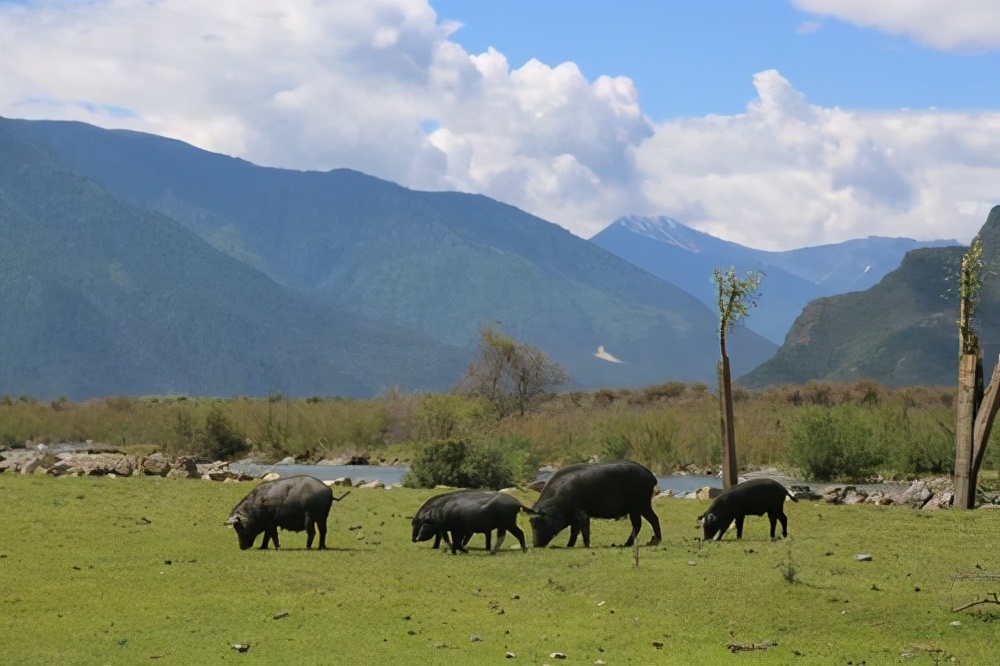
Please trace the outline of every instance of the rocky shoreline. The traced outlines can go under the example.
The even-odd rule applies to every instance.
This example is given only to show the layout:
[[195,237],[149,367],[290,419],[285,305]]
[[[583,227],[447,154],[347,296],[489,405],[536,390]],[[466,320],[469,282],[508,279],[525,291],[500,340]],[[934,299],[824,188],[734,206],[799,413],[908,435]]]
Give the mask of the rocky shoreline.
[[[276,473],[254,475],[233,468],[226,462],[198,463],[194,457],[185,455],[171,456],[158,452],[145,456],[131,455],[113,447],[88,443],[79,444],[35,445],[28,448],[0,450],[0,473],[43,474],[54,476],[101,476],[110,478],[136,476],[158,476],[168,478],[198,479],[221,482],[237,482],[280,478]],[[798,499],[836,505],[866,504],[904,507],[919,510],[949,509],[953,501],[952,480],[948,477],[934,477],[916,480],[896,488],[880,484],[877,489],[866,488],[862,485],[833,485],[822,487],[817,493],[809,486],[799,484],[773,470],[744,474],[741,479],[768,476],[784,482]],[[717,488],[706,486],[695,491],[686,493],[662,492],[655,499],[679,498],[694,499],[711,499],[721,491]],[[341,477],[325,483],[333,485],[376,489],[388,487],[381,481]],[[980,497],[980,509],[1000,509],[1000,498],[994,493]]]

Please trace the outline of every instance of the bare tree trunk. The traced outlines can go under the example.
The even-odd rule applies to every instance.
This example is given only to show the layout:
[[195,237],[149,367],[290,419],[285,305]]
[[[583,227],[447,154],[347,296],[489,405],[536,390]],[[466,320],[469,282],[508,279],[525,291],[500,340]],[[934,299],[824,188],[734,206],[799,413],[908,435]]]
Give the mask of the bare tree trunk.
[[972,474],[973,439],[976,405],[976,385],[977,365],[979,361],[978,354],[963,353],[960,357],[959,368],[959,380],[955,406],[956,416],[955,436],[956,440],[954,479],[954,507],[962,509],[973,508],[975,500],[975,481]]
[[730,367],[728,356],[723,352],[720,368],[720,409],[723,444],[723,487],[728,488],[738,484],[738,468],[736,454],[733,402]]
[[978,473],[983,462],[986,446],[989,440],[994,422],[997,414],[1000,409],[1000,360],[995,367],[989,384],[984,393],[982,386],[982,364],[980,359],[977,369],[977,404],[972,441],[972,447],[970,471],[970,482],[973,489],[977,488]]

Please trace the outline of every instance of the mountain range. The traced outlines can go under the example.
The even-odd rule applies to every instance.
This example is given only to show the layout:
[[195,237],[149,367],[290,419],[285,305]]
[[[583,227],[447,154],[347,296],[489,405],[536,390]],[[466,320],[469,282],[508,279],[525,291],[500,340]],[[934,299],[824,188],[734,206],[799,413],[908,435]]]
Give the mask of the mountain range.
[[711,278],[713,269],[735,266],[740,275],[751,269],[764,272],[760,298],[745,323],[747,328],[780,345],[797,317],[808,303],[821,297],[865,290],[874,286],[889,272],[899,267],[906,253],[914,249],[958,245],[957,240],[918,241],[905,238],[870,237],[838,243],[775,252],[755,249],[714,237],[691,228],[672,218],[630,216],[619,219],[591,238],[592,242],[614,254],[687,291],[712,308],[716,307],[717,289]]
[[[571,388],[632,387],[667,381],[702,381],[714,386],[718,349],[713,268],[761,269],[766,273],[758,306],[730,339],[733,373],[747,386],[867,377],[890,385],[954,383],[957,353],[955,278],[964,249],[947,240],[923,242],[875,237],[782,252],[765,252],[715,238],[668,218],[622,217],[589,241],[514,207],[481,196],[454,192],[418,192],[354,171],[304,172],[263,167],[166,138],[69,122],[0,119],[0,338],[0,394],[80,398],[113,394],[282,395],[372,396],[392,387],[417,391],[448,391],[475,358],[480,327],[495,326],[538,347],[573,376]],[[988,362],[1000,349],[1000,207],[983,226],[985,274],[979,324]]]
[[[483,196],[449,192],[417,192],[354,171],[306,172],[267,168],[148,134],[100,129],[82,123],[0,119],[0,273],[4,281],[0,334],[7,343],[0,359],[0,393],[79,398],[113,393],[265,394],[370,396],[395,385],[407,390],[447,390],[475,358],[479,327],[498,323],[511,335],[540,347],[584,388],[638,386],[665,381],[714,381],[717,358],[716,314],[693,296],[551,223]],[[734,373],[745,373],[772,355],[778,347],[749,330],[739,330],[731,343]]]
[[[815,379],[842,380],[875,379],[889,386],[922,385],[954,385],[958,375],[959,337],[957,323],[959,315],[958,278],[965,247],[920,248],[907,254],[901,266],[868,290],[824,298],[811,302],[797,319],[777,355],[740,379],[751,388],[773,384],[796,384]],[[982,244],[982,278],[974,327],[980,338],[987,380],[995,365],[1000,351],[1000,206],[993,207],[978,235]]]

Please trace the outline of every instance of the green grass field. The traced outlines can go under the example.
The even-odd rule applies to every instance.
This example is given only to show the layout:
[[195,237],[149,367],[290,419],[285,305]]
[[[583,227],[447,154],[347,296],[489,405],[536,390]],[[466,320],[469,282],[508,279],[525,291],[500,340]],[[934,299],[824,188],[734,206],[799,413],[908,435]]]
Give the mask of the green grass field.
[[[0,491],[3,509],[0,545],[0,664],[140,663],[330,664],[553,663],[549,653],[565,653],[565,663],[780,664],[997,663],[1000,606],[982,605],[955,613],[951,608],[1000,590],[1000,579],[952,580],[956,572],[1000,573],[1000,511],[922,513],[883,507],[787,503],[790,539],[771,543],[765,518],[748,518],[744,541],[700,544],[694,522],[708,502],[668,499],[654,504],[664,527],[663,545],[641,549],[638,568],[632,550],[610,546],[627,536],[628,522],[595,521],[591,549],[509,550],[515,541],[509,536],[500,555],[484,553],[482,536],[474,537],[470,554],[455,556],[410,542],[409,516],[435,491],[358,489],[331,510],[327,551],[305,551],[305,533],[281,532],[281,551],[239,551],[234,533],[222,525],[232,508],[254,485],[142,478],[63,478],[1,474]],[[768,648],[732,654],[728,644]],[[249,650],[238,654],[233,643],[249,643]],[[859,553],[871,553],[871,562],[856,562]],[[646,524],[639,539],[647,541],[651,532]]]

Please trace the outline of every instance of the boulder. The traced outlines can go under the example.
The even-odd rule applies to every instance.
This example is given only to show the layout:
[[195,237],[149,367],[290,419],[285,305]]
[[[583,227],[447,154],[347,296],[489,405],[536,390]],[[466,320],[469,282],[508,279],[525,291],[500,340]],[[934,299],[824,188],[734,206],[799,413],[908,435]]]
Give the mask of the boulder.
[[823,501],[830,504],[841,504],[846,491],[843,487],[835,486],[824,491],[823,496]]
[[916,480],[898,497],[898,503],[902,505],[917,509],[922,508],[932,497],[933,493],[924,480]]
[[536,480],[527,484],[528,488],[536,492],[541,492],[547,482],[544,480]]
[[352,487],[354,485],[351,478],[347,477],[339,477],[328,483],[327,485]]
[[850,488],[845,493],[842,499],[843,504],[853,505],[865,503],[869,495],[865,491],[854,488]]
[[80,476],[102,476],[113,474],[120,476],[131,476],[137,464],[135,457],[121,454],[100,453],[92,454],[81,452],[60,453],[57,461],[48,468],[48,473],[55,476],[69,475]]
[[942,491],[934,494],[922,507],[922,510],[930,510],[948,508],[952,505],[953,499],[953,493],[948,491]]
[[360,488],[367,489],[381,489],[385,488],[385,484],[379,480],[373,480],[365,483],[359,486]]
[[180,456],[174,460],[171,468],[167,475],[170,478],[199,478],[200,475],[198,469],[195,459],[189,456]]
[[653,499],[655,500],[671,498],[674,497],[674,492],[670,489],[658,493]]
[[268,482],[277,480],[281,478],[280,474],[272,471],[262,476],[261,479],[262,482]]
[[144,474],[154,476],[166,476],[172,467],[166,456],[160,452],[156,452],[144,458],[141,464],[141,469]]

